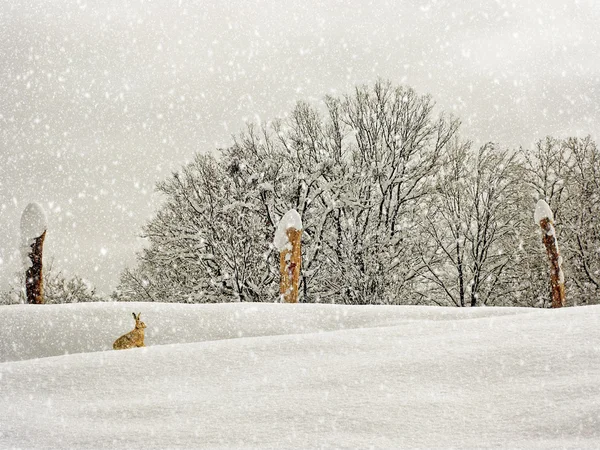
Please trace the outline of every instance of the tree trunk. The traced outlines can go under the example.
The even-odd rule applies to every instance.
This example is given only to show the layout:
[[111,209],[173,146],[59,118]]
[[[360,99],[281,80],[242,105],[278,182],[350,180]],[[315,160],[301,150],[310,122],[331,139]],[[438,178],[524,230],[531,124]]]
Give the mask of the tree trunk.
[[302,230],[297,230],[294,228],[287,228],[286,233],[292,249],[287,248],[280,252],[280,274],[281,278],[280,285],[280,296],[284,303],[298,303],[298,290],[301,266],[301,240]]
[[28,255],[31,261],[31,267],[26,272],[26,291],[27,303],[32,304],[44,304],[43,285],[43,274],[42,270],[43,266],[42,260],[43,252],[43,246],[46,234],[45,230],[42,235],[36,238],[31,246],[31,251]]
[[465,306],[465,297],[464,284],[463,263],[461,257],[460,250],[460,246],[457,241],[456,249],[457,257],[458,274],[459,282],[459,296],[460,306],[463,307]]
[[540,226],[542,229],[542,239],[545,246],[550,266],[551,295],[552,299],[552,308],[559,308],[565,306],[565,295],[564,276],[561,267],[561,260],[557,243],[553,222],[547,218],[540,219]]
[[471,283],[470,302],[470,306],[473,307],[479,306],[478,305],[480,274],[480,268],[479,263],[475,262],[473,269],[474,274]]
[[473,290],[471,293],[471,304],[470,302],[471,307],[476,307],[477,305],[477,293]]

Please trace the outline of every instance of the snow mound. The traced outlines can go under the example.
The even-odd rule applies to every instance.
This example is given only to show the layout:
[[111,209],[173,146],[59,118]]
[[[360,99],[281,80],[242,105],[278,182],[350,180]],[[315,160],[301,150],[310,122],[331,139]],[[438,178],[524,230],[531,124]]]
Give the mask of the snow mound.
[[492,309],[475,308],[462,311],[454,308],[435,310],[427,307],[363,306],[352,306],[308,304],[286,305],[287,309],[272,303],[185,304],[170,303],[109,302],[105,303],[76,303],[56,305],[15,305],[0,307],[0,362],[49,357],[77,353],[111,351],[114,340],[134,327],[132,312],[141,312],[147,327],[145,334],[145,346],[150,346],[210,341],[239,338],[327,332],[338,330],[392,326],[417,320],[453,320],[521,313],[529,310],[517,308]]
[[534,219],[537,225],[539,225],[542,219],[547,218],[551,221],[554,221],[553,213],[548,204],[541,198],[537,203],[535,209],[534,215]]
[[289,243],[287,235],[287,230],[291,228],[298,230],[302,230],[303,228],[302,221],[300,215],[294,208],[285,214],[279,222],[275,235],[274,242],[275,247],[281,252],[287,247]]
[[[102,346],[132,326],[123,316],[141,310],[149,331],[146,348],[118,351],[101,351],[0,363],[0,448],[257,448],[484,448],[598,448],[600,444],[600,334],[600,306],[543,310],[503,308],[365,307],[322,305],[223,304],[219,305],[105,304],[18,306],[0,307],[0,331],[8,325],[13,334],[1,336],[2,352],[27,337],[26,347],[39,348],[27,353],[43,355],[59,342],[77,349]],[[196,339],[186,344],[156,344]],[[23,331],[37,324],[38,333]]]

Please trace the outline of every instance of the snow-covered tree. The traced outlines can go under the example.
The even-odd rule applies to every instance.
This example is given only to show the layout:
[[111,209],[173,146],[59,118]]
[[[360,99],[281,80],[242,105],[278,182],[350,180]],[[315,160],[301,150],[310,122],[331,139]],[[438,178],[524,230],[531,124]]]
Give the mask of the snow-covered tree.
[[[421,258],[427,270],[423,276],[427,282],[422,286],[430,292],[428,297],[432,303],[468,306],[504,304],[507,297],[512,297],[518,288],[518,280],[514,280],[515,258],[518,248],[519,211],[518,206],[522,190],[521,173],[516,154],[491,144],[482,145],[477,152],[472,152],[470,143],[456,140],[448,147],[443,168],[438,175],[435,198],[421,227],[422,233],[428,237]],[[428,260],[427,255],[435,251],[435,257]]]
[[433,114],[433,103],[428,96],[419,96],[411,88],[393,87],[388,83],[378,83],[372,88],[357,88],[356,93],[339,101],[340,116],[346,130],[349,160],[348,167],[348,189],[339,196],[344,200],[335,216],[335,240],[331,241],[329,257],[333,262],[334,281],[344,287],[341,296],[349,303],[365,303],[378,302],[391,303],[416,302],[414,284],[425,268],[421,260],[419,227],[432,192],[434,176],[441,164],[441,157],[445,148],[458,129],[458,121]]
[[572,166],[572,154],[565,149],[563,141],[551,137],[547,137],[543,140],[538,141],[532,149],[521,149],[522,164],[525,171],[525,180],[537,198],[545,199],[554,213],[556,223],[560,224],[562,217],[562,211],[566,206],[569,192],[567,188]]
[[443,150],[458,128],[458,121],[433,115],[433,102],[410,89],[380,82],[372,86],[359,87],[352,96],[325,99],[325,114],[304,103],[299,103],[287,120],[279,120],[261,128],[252,127],[237,137],[233,146],[222,151],[219,160],[199,156],[181,172],[159,185],[159,189],[166,197],[165,205],[144,231],[151,245],[140,255],[138,268],[125,273],[119,292],[122,297],[150,299],[154,292],[192,301],[255,300],[274,300],[278,277],[276,252],[270,243],[279,217],[293,207],[303,218],[303,264],[301,295],[302,301],[331,301],[348,303],[409,302],[418,276],[425,269],[420,262],[418,225],[423,215],[423,201],[432,191],[434,174],[439,167]]
[[138,299],[168,301],[210,302],[219,301],[258,301],[268,296],[264,291],[272,287],[274,279],[268,270],[266,260],[270,250],[264,227],[265,219],[256,212],[258,206],[246,180],[233,172],[227,172],[225,167],[211,156],[197,155],[194,161],[172,176],[169,180],[158,184],[158,190],[165,195],[166,201],[156,216],[144,229],[144,235],[151,243],[139,256],[141,264],[138,270],[128,270],[124,274],[116,296],[125,299]]
[[[600,226],[598,222],[600,190],[600,154],[594,141],[589,137],[583,139],[571,138],[560,140],[549,137],[537,143],[533,150],[522,150],[527,181],[532,190],[533,198],[527,209],[531,210],[537,198],[545,200],[554,214],[557,237],[561,244],[567,292],[567,305],[598,303],[600,267],[598,258],[600,246]],[[530,287],[529,299],[539,296],[540,291],[547,298],[547,283],[540,284],[539,280],[546,280],[541,274],[546,274],[548,265],[543,261],[532,256],[526,262],[530,272],[537,275],[523,282]],[[530,247],[534,240],[529,236],[524,241],[531,255],[539,255],[541,245]]]
[[579,303],[591,304],[600,303],[600,151],[593,140],[588,137],[584,139],[569,138],[562,143],[566,151],[571,157],[572,162],[569,173],[568,184],[569,193],[567,207],[563,219],[564,225],[567,229],[562,240],[563,252],[567,257],[567,263],[570,268],[571,290]]
[[[559,224],[567,271],[579,272],[574,282],[590,299],[598,281],[597,258],[593,259],[596,239],[597,151],[592,141],[563,141],[547,138],[530,151],[513,152],[488,143],[476,149],[457,138],[458,120],[433,113],[433,101],[407,88],[379,82],[372,86],[359,86],[351,95],[326,98],[321,109],[300,101],[288,117],[259,126],[251,125],[216,157],[200,155],[157,187],[166,199],[163,206],[142,232],[150,244],[139,254],[137,266],[124,271],[115,298],[125,300],[209,302],[226,301],[275,301],[278,297],[279,253],[271,241],[280,217],[293,208],[301,215],[303,224],[302,267],[299,297],[303,302],[447,304],[461,306],[490,305],[546,306],[545,264],[540,259],[539,227],[531,223],[531,210],[538,198],[546,198],[565,224]],[[586,213],[573,214],[584,203]]]
[[353,96],[326,99],[327,115],[323,119],[316,110],[305,104],[299,104],[288,121],[274,123],[275,138],[265,131],[258,139],[256,133],[247,133],[235,149],[238,157],[243,154],[244,168],[262,180],[264,175],[263,162],[275,159],[280,172],[269,182],[270,192],[262,196],[265,211],[275,211],[280,215],[292,206],[302,214],[305,229],[303,291],[305,301],[332,301],[348,303],[410,302],[411,285],[423,269],[419,262],[416,241],[421,237],[416,233],[421,211],[420,201],[430,194],[433,175],[438,166],[442,150],[458,127],[457,121],[433,117],[431,100],[407,88],[394,88],[388,83],[381,82],[372,87],[359,87]]

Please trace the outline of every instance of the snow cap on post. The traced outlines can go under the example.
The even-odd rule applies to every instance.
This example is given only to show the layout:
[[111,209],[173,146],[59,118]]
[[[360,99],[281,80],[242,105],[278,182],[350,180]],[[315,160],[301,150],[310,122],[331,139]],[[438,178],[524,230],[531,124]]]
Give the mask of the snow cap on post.
[[47,220],[46,215],[42,207],[37,203],[31,203],[27,205],[22,214],[20,224],[21,246],[21,251],[23,263],[25,267],[31,267],[31,262],[29,256],[31,250],[31,246],[35,241],[35,239],[40,237],[47,229]]
[[275,246],[280,252],[286,249],[286,248],[289,243],[287,234],[287,230],[291,228],[298,230],[303,230],[301,218],[299,214],[295,209],[291,209],[280,220],[275,234],[274,243]]
[[29,240],[37,238],[43,234],[43,232],[47,230],[47,220],[46,215],[42,207],[37,203],[29,203],[26,207],[21,216],[20,229],[22,240]]
[[542,199],[537,202],[534,214],[534,219],[537,225],[539,225],[541,220],[548,218],[552,223],[554,219],[552,211],[547,203]]

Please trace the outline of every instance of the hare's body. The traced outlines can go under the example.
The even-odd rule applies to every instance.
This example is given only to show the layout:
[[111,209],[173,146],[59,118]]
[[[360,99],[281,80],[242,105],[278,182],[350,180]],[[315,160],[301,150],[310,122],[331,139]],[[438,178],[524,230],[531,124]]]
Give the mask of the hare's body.
[[113,345],[113,349],[117,350],[122,349],[126,349],[138,347],[144,347],[144,334],[146,326],[139,318],[141,314],[140,312],[137,316],[133,313],[134,318],[136,321],[135,328],[128,333],[120,337],[115,341]]

